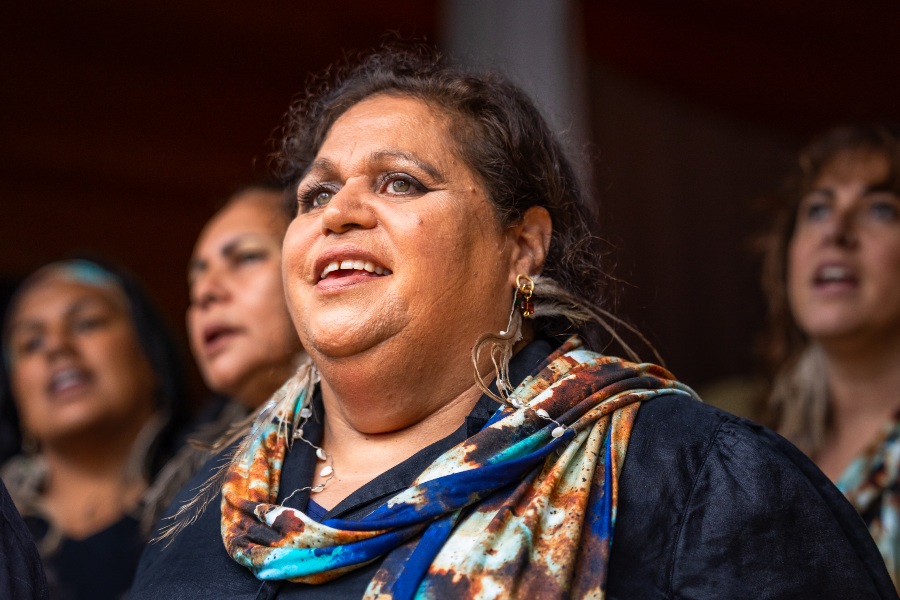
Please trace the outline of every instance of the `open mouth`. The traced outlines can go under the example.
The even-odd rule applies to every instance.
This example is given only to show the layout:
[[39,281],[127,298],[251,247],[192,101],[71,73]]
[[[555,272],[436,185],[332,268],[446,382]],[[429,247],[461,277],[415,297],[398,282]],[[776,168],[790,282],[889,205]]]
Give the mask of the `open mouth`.
[[92,380],[92,376],[87,370],[75,367],[68,367],[53,373],[47,387],[48,393],[52,396],[63,395],[82,388],[90,384]]
[[327,264],[320,275],[320,280],[341,278],[351,276],[360,276],[378,277],[391,275],[393,271],[372,262],[356,259],[346,259],[340,261],[334,260]]
[[238,328],[225,325],[213,325],[203,329],[203,343],[207,353],[213,352],[225,344],[231,338],[239,332]]
[[835,286],[844,286],[849,287],[858,285],[859,281],[857,275],[850,269],[845,266],[839,265],[826,265],[818,269],[814,274],[813,283],[816,287]]

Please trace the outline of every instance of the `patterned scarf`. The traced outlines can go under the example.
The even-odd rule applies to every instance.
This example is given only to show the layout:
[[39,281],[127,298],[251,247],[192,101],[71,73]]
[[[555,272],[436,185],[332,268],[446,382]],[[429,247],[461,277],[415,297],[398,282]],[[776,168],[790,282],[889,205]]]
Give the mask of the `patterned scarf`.
[[[692,396],[692,392],[658,365],[630,363],[581,349],[575,336],[554,352],[536,375],[526,378],[509,397],[527,408],[500,407],[481,431],[440,456],[408,487],[363,519],[316,522],[300,511],[276,504],[282,463],[291,437],[285,427],[309,400],[302,394],[271,423],[265,423],[245,452],[231,466],[222,489],[222,536],[229,555],[263,580],[286,579],[296,582],[323,583],[386,555],[385,560],[368,587],[365,598],[439,598],[518,597],[526,594],[544,598],[603,598],[615,520],[619,477],[639,403],[668,392]],[[566,428],[561,438],[551,436],[558,425],[535,414],[540,409]]]
[[895,586],[900,590],[900,420],[896,419],[886,424],[878,441],[852,462],[836,484],[863,517],[884,559]]

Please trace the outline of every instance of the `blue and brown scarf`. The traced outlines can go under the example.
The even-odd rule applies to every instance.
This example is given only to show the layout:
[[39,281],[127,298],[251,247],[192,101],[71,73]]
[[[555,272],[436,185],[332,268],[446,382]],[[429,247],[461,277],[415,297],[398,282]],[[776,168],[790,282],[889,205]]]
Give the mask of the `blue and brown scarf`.
[[896,588],[900,591],[900,415],[886,423],[876,441],[870,446],[849,465],[836,484],[863,517],[879,549]]
[[[290,433],[286,427],[309,401],[303,393],[261,428],[227,474],[222,493],[222,536],[229,555],[261,579],[321,583],[385,556],[384,561],[366,591],[365,598],[471,598],[484,597],[603,598],[616,516],[619,477],[640,403],[661,394],[693,394],[659,365],[632,363],[586,351],[575,336],[551,355],[538,373],[525,379],[510,396],[527,408],[500,407],[481,431],[440,456],[408,487],[363,519],[314,521],[301,511],[276,504],[282,463],[289,445]],[[551,436],[557,425],[535,414],[541,408],[566,429],[561,438]]]

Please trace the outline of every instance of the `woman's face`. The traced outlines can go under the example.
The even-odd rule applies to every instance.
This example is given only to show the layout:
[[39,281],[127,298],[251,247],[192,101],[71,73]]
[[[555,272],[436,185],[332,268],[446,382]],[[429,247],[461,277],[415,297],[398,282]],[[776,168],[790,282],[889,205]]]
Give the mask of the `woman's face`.
[[149,362],[141,348],[130,317],[126,297],[117,289],[89,285],[58,275],[50,275],[23,294],[12,316],[8,344],[10,358],[11,386],[24,430],[44,443],[86,433],[94,435],[113,428],[140,427],[154,410],[156,380]]
[[465,358],[479,335],[506,328],[515,278],[510,237],[500,226],[482,184],[454,150],[447,116],[416,99],[379,95],[355,104],[333,124],[311,167],[298,186],[299,214],[289,227],[285,240],[284,278],[290,311],[305,347],[316,357],[341,358],[360,354],[374,348],[429,360],[439,348],[449,357],[459,351]]
[[289,377],[300,345],[286,309],[281,277],[281,247],[286,221],[279,213],[280,194],[276,192],[252,191],[234,200],[212,218],[198,239],[189,268],[190,305],[186,315],[191,347],[207,385],[215,391],[229,395],[251,407],[258,406]]
[[800,203],[795,231],[789,245],[787,278],[789,302],[797,323],[809,336],[822,342],[845,339],[883,339],[900,336],[900,197],[884,187],[889,175],[889,162],[883,154],[870,150],[841,153],[825,165],[809,193]]

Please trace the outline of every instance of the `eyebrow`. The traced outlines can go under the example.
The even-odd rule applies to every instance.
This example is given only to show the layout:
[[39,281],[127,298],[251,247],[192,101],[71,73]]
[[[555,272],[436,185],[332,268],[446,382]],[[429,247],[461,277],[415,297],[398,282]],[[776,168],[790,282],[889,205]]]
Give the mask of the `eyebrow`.
[[[93,305],[115,311],[118,307],[112,302],[104,298],[95,296],[87,296],[77,300],[64,311],[64,318],[70,318],[86,308],[90,308]],[[8,332],[8,337],[11,337],[19,331],[40,329],[44,324],[41,320],[32,318],[16,319],[10,325]]]
[[[897,190],[892,186],[890,181],[884,181],[866,186],[863,191],[862,195],[885,192],[897,195]],[[833,186],[825,186],[821,187],[815,187],[811,189],[809,193],[812,194],[817,193],[829,196],[834,196],[834,191]]]
[[[396,150],[383,150],[371,153],[367,158],[367,163],[377,163],[388,159],[399,160],[411,163],[426,173],[438,183],[445,183],[446,179],[439,169],[432,165],[407,152]],[[337,170],[334,162],[326,158],[319,158],[314,161],[303,175],[303,179],[316,172],[332,173]]]
[[[254,240],[265,241],[265,236],[249,231],[248,232],[240,234],[219,249],[218,254],[227,257],[232,256],[242,244],[248,240]],[[198,257],[192,257],[188,262],[187,274],[189,283],[191,279],[191,275],[202,272],[209,265],[209,261]]]
[[415,156],[406,152],[395,150],[386,150],[372,153],[369,158],[371,162],[375,162],[387,159],[397,159],[411,163],[427,173],[433,179],[441,183],[445,181],[444,177],[438,169],[430,164],[421,160]]
[[897,190],[891,185],[891,181],[885,181],[867,186],[863,194],[887,192],[897,195]]

